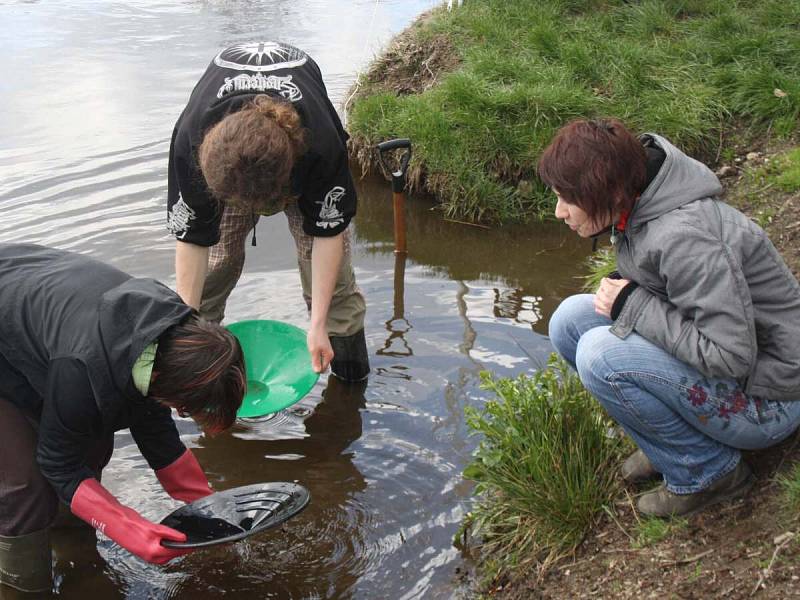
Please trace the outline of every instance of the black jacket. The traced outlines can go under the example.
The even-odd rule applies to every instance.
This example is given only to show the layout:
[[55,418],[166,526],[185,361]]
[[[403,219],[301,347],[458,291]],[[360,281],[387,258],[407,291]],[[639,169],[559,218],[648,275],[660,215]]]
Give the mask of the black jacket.
[[192,314],[176,293],[155,280],[135,278],[112,267],[82,255],[30,244],[0,244],[0,360],[0,394],[39,423],[37,460],[41,470],[63,501],[70,503],[77,486],[86,478],[98,476],[86,466],[85,456],[94,443],[113,432],[128,428],[152,469],[164,468],[185,452],[169,409],[141,396],[132,382],[132,367],[145,347],[156,340],[166,329]]
[[303,217],[303,228],[306,234],[317,237],[335,236],[345,230],[356,211],[356,191],[349,168],[346,144],[348,137],[328,96],[319,67],[305,51],[277,41],[235,45],[224,50],[215,57],[194,89],[187,105],[175,125],[170,145],[168,179],[168,229],[178,240],[202,246],[212,246],[219,241],[222,207],[210,193],[198,164],[197,151],[207,131],[225,117],[240,110],[258,95],[265,94],[292,103],[308,133],[308,149],[293,167],[291,178],[292,192],[299,197],[298,205]]

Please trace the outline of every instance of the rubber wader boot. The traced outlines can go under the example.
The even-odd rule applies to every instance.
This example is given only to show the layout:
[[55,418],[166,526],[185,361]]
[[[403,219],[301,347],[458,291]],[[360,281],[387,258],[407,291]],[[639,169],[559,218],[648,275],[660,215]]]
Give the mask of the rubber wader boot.
[[354,334],[349,336],[330,336],[330,340],[334,355],[330,365],[332,374],[345,382],[356,382],[366,379],[370,370],[364,331],[363,328]]
[[47,591],[52,588],[52,561],[49,532],[49,528],[37,532],[25,535],[12,537],[0,536],[0,582],[24,592],[38,592]]

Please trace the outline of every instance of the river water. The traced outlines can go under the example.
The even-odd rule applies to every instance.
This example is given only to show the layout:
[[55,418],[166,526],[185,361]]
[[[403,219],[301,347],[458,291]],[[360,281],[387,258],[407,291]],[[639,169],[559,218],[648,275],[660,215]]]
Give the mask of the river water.
[[[408,259],[397,261],[393,253],[391,194],[384,181],[361,179],[359,213],[354,224],[354,266],[368,303],[367,338],[373,372],[367,386],[344,386],[324,376],[305,400],[267,422],[240,426],[214,439],[200,435],[191,421],[178,419],[180,431],[218,489],[268,480],[298,481],[311,490],[312,505],[282,528],[244,542],[187,556],[164,568],[147,565],[93,532],[56,531],[56,593],[62,598],[455,598],[464,595],[454,574],[470,566],[451,542],[471,499],[471,485],[460,476],[476,444],[464,422],[464,407],[481,405],[488,396],[479,387],[479,372],[485,368],[505,376],[537,370],[550,352],[545,323],[559,301],[577,289],[588,247],[559,225],[485,229],[443,221],[426,199],[408,199]],[[306,50],[318,61],[335,105],[342,106],[356,75],[391,37],[436,3],[432,0],[223,0],[0,2],[0,242],[34,242],[88,253],[139,276],[156,276],[172,286],[174,242],[164,230],[168,138],[193,86],[217,50],[228,45],[266,38],[282,39]],[[244,274],[229,303],[227,319],[271,318],[307,326],[291,238],[282,215],[259,222],[257,248],[250,248]],[[103,482],[126,503],[157,521],[177,506],[164,494],[127,433],[121,432]]]

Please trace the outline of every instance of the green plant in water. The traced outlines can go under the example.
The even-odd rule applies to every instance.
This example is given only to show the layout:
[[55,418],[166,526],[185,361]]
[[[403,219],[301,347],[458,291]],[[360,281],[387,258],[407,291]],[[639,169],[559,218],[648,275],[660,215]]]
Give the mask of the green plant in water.
[[588,257],[587,264],[590,273],[584,277],[584,282],[582,286],[583,291],[587,293],[594,293],[600,286],[601,279],[608,276],[616,270],[616,255],[613,248],[606,247],[598,250]]
[[556,559],[574,550],[617,491],[616,469],[622,454],[623,443],[619,436],[612,434],[613,426],[599,405],[583,387],[575,373],[560,359],[552,355],[547,368],[530,377],[522,376],[515,379],[496,379],[486,372],[482,376],[482,386],[496,395],[481,411],[468,407],[466,413],[468,426],[482,438],[472,461],[465,470],[464,477],[476,481],[477,504],[468,517],[468,526],[474,536],[481,540],[486,569],[495,577],[513,568],[518,573],[534,566],[544,569]]

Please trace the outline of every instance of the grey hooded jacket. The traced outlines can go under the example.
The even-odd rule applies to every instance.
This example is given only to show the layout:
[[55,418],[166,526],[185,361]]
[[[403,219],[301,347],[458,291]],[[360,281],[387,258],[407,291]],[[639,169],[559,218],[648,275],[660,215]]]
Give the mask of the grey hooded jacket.
[[800,400],[800,286],[763,230],[737,210],[716,199],[723,189],[711,169],[684,154],[658,134],[642,135],[643,144],[659,146],[667,155],[660,169],[641,196],[630,215],[625,232],[617,244],[617,266],[621,276],[640,285],[629,296],[610,331],[623,339],[634,331],[707,376],[734,379],[746,393],[772,400]]

